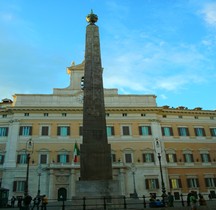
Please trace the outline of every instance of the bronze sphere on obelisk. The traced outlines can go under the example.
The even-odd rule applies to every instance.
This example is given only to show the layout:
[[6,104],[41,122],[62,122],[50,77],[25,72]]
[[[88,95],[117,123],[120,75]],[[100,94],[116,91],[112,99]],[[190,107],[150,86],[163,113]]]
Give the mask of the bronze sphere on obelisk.
[[91,13],[86,16],[86,21],[91,24],[95,24],[93,23],[97,22],[98,18],[98,16],[92,12],[94,11],[92,10],[91,9]]

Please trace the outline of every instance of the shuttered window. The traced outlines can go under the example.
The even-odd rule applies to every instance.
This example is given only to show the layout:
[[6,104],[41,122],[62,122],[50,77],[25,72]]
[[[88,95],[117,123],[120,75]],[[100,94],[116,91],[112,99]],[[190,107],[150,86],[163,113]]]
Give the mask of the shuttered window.
[[69,161],[69,155],[67,154],[59,154],[57,157],[57,162],[60,163],[68,163]]
[[57,129],[57,135],[60,136],[69,136],[70,134],[70,127],[68,126],[58,126]]
[[145,179],[145,181],[146,189],[150,189],[151,190],[155,189],[159,189],[159,183],[158,179]]
[[189,136],[189,131],[187,127],[178,127],[178,130],[179,136]]
[[151,127],[149,126],[139,126],[139,135],[148,136],[148,135],[152,135]]
[[172,127],[163,127],[161,128],[162,130],[162,135],[165,136],[173,136],[173,131]]
[[20,126],[19,135],[24,136],[28,136],[32,135],[32,126]]
[[48,136],[49,134],[49,126],[42,126],[41,129],[41,135],[44,136]]
[[9,131],[8,127],[0,127],[0,137],[3,137],[8,136],[8,129]]

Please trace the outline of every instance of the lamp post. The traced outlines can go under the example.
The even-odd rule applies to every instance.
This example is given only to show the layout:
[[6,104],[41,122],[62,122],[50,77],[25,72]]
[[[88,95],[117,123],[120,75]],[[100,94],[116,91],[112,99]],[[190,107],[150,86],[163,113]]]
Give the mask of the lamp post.
[[27,196],[28,195],[28,191],[29,187],[28,188],[29,174],[29,166],[30,160],[31,156],[30,158],[30,153],[34,152],[33,151],[33,148],[34,144],[32,140],[33,139],[29,139],[26,143],[26,149],[27,155],[26,153],[27,161],[27,165],[26,176],[25,187],[24,196]]
[[161,155],[162,154],[158,153],[158,157],[160,169],[161,180],[162,192],[162,198],[164,206],[165,204],[165,200],[164,199],[166,195],[166,191],[163,177],[163,173],[161,163]]
[[42,169],[41,165],[39,165],[37,169],[38,179],[38,191],[37,194],[39,198],[40,196],[40,180]]
[[136,189],[135,177],[135,173],[137,169],[134,164],[132,164],[130,169],[131,169],[132,174],[133,178],[133,183],[134,189],[133,198],[138,198],[137,192]]

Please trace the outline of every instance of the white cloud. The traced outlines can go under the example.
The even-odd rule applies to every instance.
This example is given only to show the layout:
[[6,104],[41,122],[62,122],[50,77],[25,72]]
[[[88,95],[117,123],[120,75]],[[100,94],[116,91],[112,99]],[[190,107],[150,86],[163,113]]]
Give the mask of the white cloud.
[[167,96],[163,94],[159,95],[160,98],[164,100],[168,99],[167,98]]
[[0,19],[4,22],[9,22],[13,20],[14,19],[14,15],[11,13],[0,13]]
[[209,24],[211,26],[216,27],[216,3],[208,3],[208,5],[207,3],[201,13],[204,15],[204,19],[208,25]]

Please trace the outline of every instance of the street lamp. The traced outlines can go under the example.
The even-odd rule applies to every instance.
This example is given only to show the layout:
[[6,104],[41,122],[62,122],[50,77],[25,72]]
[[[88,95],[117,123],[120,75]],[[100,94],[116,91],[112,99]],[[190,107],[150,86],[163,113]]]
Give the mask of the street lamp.
[[24,195],[27,196],[28,194],[28,187],[29,173],[29,169],[30,157],[30,153],[34,152],[33,151],[34,143],[32,140],[33,139],[29,139],[26,143],[26,151],[27,155],[26,153],[27,159],[27,166],[26,175],[25,190]]
[[132,174],[133,178],[133,183],[134,189],[133,198],[138,198],[138,196],[136,190],[135,176],[135,173],[137,169],[135,165],[133,164],[132,164],[130,169],[131,169]]
[[161,157],[160,153],[158,153],[158,157],[160,169],[161,180],[162,192],[162,198],[164,206],[165,204],[165,200],[164,199],[166,195],[166,191],[164,182],[163,177],[163,175],[161,163]]
[[42,169],[41,165],[39,165],[37,169],[38,179],[38,191],[37,194],[39,198],[40,195],[40,180]]

